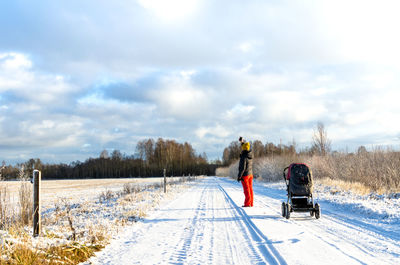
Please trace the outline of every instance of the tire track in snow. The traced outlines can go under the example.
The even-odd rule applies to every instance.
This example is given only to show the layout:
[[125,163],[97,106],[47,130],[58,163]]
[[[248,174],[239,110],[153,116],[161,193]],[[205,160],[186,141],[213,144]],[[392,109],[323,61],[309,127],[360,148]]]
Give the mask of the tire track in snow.
[[[174,229],[166,230],[161,233],[158,238],[157,251],[161,253],[162,259],[156,264],[162,264],[169,263],[173,262],[173,264],[183,264],[179,260],[185,257],[185,253],[180,251],[174,252],[171,253],[171,250],[176,250],[176,246],[183,242],[181,239],[184,235],[188,233],[188,229],[190,223],[194,220],[186,218],[187,222],[183,225],[184,229]],[[196,194],[197,186],[195,186],[183,194],[167,204],[163,209],[158,210],[158,214],[157,212],[152,219],[156,221],[152,224],[146,230],[151,232],[150,228],[159,226],[163,222],[181,222],[181,221],[187,213],[195,209],[194,216],[196,216],[199,208],[197,205],[191,209],[191,205],[182,205],[182,201],[186,201],[191,202],[191,200],[186,198],[192,194]],[[183,216],[178,217],[173,213],[179,210],[182,211]],[[144,224],[148,221],[144,220]],[[199,183],[200,186],[203,181]],[[173,255],[175,258],[174,260]]]
[[260,260],[256,252],[244,246],[244,242],[248,242],[243,234],[243,229],[235,211],[230,206],[226,201],[217,184],[213,178],[211,187],[208,190],[208,201],[207,208],[210,212],[210,214],[203,217],[201,221],[204,225],[205,230],[204,231],[205,236],[202,239],[210,242],[202,242],[211,247],[205,249],[204,254],[208,253],[208,260],[209,264],[256,264],[260,262]]
[[[399,243],[391,240],[392,237],[385,238],[386,233],[380,234],[380,229],[376,229],[360,221],[354,220],[350,218],[342,216],[327,210],[322,209],[322,219],[316,220],[312,217],[307,217],[313,222],[312,227],[302,222],[298,222],[299,218],[293,217],[290,219],[285,221],[300,227],[317,238],[340,251],[342,253],[352,259],[361,264],[367,264],[367,261],[363,261],[350,254],[348,249],[345,246],[336,244],[338,239],[359,250],[371,258],[376,257],[371,251],[368,246],[364,246],[360,245],[360,240],[355,239],[354,235],[358,233],[359,237],[362,236],[367,239],[361,241],[364,242],[372,241],[380,237],[380,244],[384,243],[383,248],[388,249],[394,245],[399,249]],[[260,198],[257,202],[277,213],[279,215],[281,215],[280,209],[272,206]],[[263,197],[268,197],[273,200],[276,200],[280,204],[281,202],[277,198],[263,194]],[[339,231],[338,227],[342,227]]]
[[[222,192],[219,184],[214,180],[216,193],[218,196],[219,202],[224,205],[224,216],[232,216],[229,218],[217,218],[212,221],[219,221],[223,224],[224,238],[224,242],[228,242],[229,250],[231,254],[230,256],[232,260],[227,259],[225,263],[233,262],[233,264],[265,264],[265,259],[259,253],[251,242],[252,240],[248,233],[243,232],[248,230],[241,217],[234,208],[232,204],[226,199],[226,195]],[[214,238],[218,236],[218,234],[213,235]],[[245,258],[251,259],[247,261]]]
[[188,223],[191,227],[182,235],[182,239],[173,248],[175,251],[168,260],[171,264],[200,263],[207,256],[207,262],[211,264],[265,264],[264,260],[251,245],[245,246],[250,240],[247,235],[242,232],[247,230],[241,218],[229,202],[225,200],[225,195],[221,192],[220,187],[213,179],[212,182],[203,188],[194,215]]
[[[296,217],[292,217],[292,219],[286,220],[285,221],[292,224],[302,228],[301,230],[306,232],[312,235],[334,248],[341,252],[343,254],[361,264],[368,264],[364,262],[348,253],[336,244],[334,243],[338,240],[336,240],[338,237],[337,232],[336,230],[332,232],[326,229],[326,227],[323,228],[324,231],[324,238],[315,231],[315,228],[313,229],[308,226],[304,225],[303,223],[297,222]],[[353,246],[357,248],[366,254],[372,257],[374,257],[373,256],[354,242],[346,239],[345,241]],[[274,208],[268,204],[261,202],[264,206],[269,208],[277,212],[278,215],[282,214]],[[326,238],[326,234],[325,233],[328,233],[334,236],[334,238]],[[311,220],[315,218],[310,216],[310,221],[317,221],[315,220]],[[343,236],[342,238],[341,236],[340,240],[344,240]]]
[[[298,231],[303,231],[326,244],[331,248],[336,250],[359,264],[370,264],[372,260],[376,260],[376,251],[380,249],[384,253],[388,253],[394,256],[398,255],[399,247],[399,242],[392,241],[391,237],[385,237],[387,233],[379,234],[375,229],[360,221],[354,220],[349,217],[338,215],[335,213],[323,209],[323,214],[321,220],[315,220],[314,218],[305,216],[293,217],[288,220],[282,218],[283,222],[299,227]],[[257,187],[255,203],[264,207],[277,214],[277,216],[281,216],[280,205],[282,199],[287,200],[286,196],[283,197],[279,191],[267,188],[269,192],[260,191],[260,187]],[[222,182],[230,185],[230,188],[239,192],[240,188],[235,187],[230,180]],[[383,261],[382,259],[381,264],[388,262],[391,264],[392,260]],[[299,222],[299,220],[307,220],[308,218],[311,222]],[[365,224],[361,226],[357,226],[358,222]],[[355,256],[354,253],[358,254],[363,253],[363,255]],[[369,242],[366,244],[360,244],[360,242]],[[268,197],[268,203],[265,201]],[[355,252],[354,249],[359,249]]]
[[[325,220],[329,221],[337,226],[339,225],[349,230],[353,230],[353,233],[342,233],[340,236],[341,239],[352,245],[371,257],[375,257],[374,256],[371,251],[371,246],[360,246],[359,241],[361,236],[366,239],[361,242],[373,241],[375,250],[379,242],[379,246],[386,251],[391,248],[397,249],[397,252],[393,252],[392,254],[400,253],[400,246],[399,241],[396,241],[391,238],[386,236],[386,233],[382,234],[377,233],[376,230],[362,222],[361,222],[347,218],[338,217],[333,213],[329,211],[325,210]],[[325,227],[325,232],[329,233],[332,238],[336,238],[339,237],[337,230],[330,229],[328,225],[327,228]],[[358,234],[356,242],[354,238],[350,235]],[[360,222],[360,226],[356,225]]]
[[364,222],[349,218],[345,216],[338,215],[329,210],[324,210],[325,215],[329,215],[331,219],[332,218],[336,219],[339,224],[339,222],[342,224],[347,227],[357,229],[362,232],[367,231],[371,233],[371,235],[375,236],[384,237],[385,239],[389,239],[395,242],[399,242],[400,240],[400,235],[397,233],[390,232],[385,229],[374,227],[372,225],[364,223]]
[[245,211],[242,208],[238,207],[223,187],[219,185],[220,190],[224,194],[226,199],[232,206],[236,211],[246,225],[246,227],[253,241],[257,242],[255,249],[258,249],[260,254],[267,263],[272,264],[287,264],[283,257],[280,254],[272,245],[272,243],[257,227],[252,221]]
[[[303,223],[297,222],[299,218],[293,217],[290,219],[285,221],[294,225],[298,226],[302,228],[302,230],[305,230],[310,234],[318,238],[322,241],[335,248],[348,257],[353,259],[361,264],[367,264],[347,253],[339,247],[334,243],[338,236],[336,230],[332,232],[328,230],[327,231],[325,226],[323,229],[325,233],[329,232],[328,233],[335,237],[334,238],[330,238],[330,240],[328,240],[324,237],[320,236],[315,230],[315,228],[313,229]],[[350,244],[357,248],[366,254],[372,257],[373,257],[373,255],[363,248],[361,247],[353,241],[346,239],[345,241]],[[268,208],[277,213],[277,215],[281,215],[281,212],[274,207],[272,206],[268,203],[266,203],[262,200],[257,200],[257,202],[262,204],[264,207]],[[316,221],[314,225],[318,226],[317,222],[319,221],[313,219],[315,218],[310,216],[310,218],[309,216],[310,221]],[[338,223],[333,220],[331,220],[332,222],[337,224]],[[278,203],[280,203],[279,199],[277,199]],[[345,238],[341,237],[341,241]],[[271,197],[270,197],[272,199],[276,199]],[[323,218],[326,219],[326,217]],[[326,234],[323,235],[326,236]]]
[[[360,231],[364,232],[367,231],[376,235],[382,236],[388,239],[392,240],[396,242],[400,241],[400,234],[380,227],[377,227],[367,223],[365,223],[356,219],[331,210],[327,210],[326,208],[322,208],[324,218],[328,216],[335,219],[338,223],[341,222],[342,224],[351,228],[360,228]],[[276,200],[280,199],[286,201],[287,196],[286,195],[286,191],[283,191],[267,187],[260,186],[256,186],[254,190],[262,195],[270,198]],[[341,207],[341,205],[331,201],[323,200],[319,200],[320,204],[323,204],[331,206],[329,208]],[[268,193],[262,190],[263,188],[268,190]]]
[[205,186],[201,192],[201,195],[195,210],[193,218],[189,219],[185,227],[185,231],[178,243],[173,249],[175,249],[175,251],[168,260],[173,264],[182,264],[188,257],[188,252],[191,246],[192,241],[195,234],[195,232],[199,218],[199,214],[204,208],[205,203],[204,198],[209,185]]
[[[322,215],[323,220],[315,220],[314,217],[308,217],[313,223],[313,227],[308,226],[302,222],[298,222],[299,218],[293,217],[286,221],[301,228],[303,230],[319,239],[323,242],[336,249],[348,257],[361,264],[367,264],[367,263],[355,257],[349,253],[348,249],[341,244],[340,246],[336,243],[339,239],[356,248],[362,252],[373,259],[374,255],[364,247],[361,246],[358,241],[356,242],[352,239],[348,238],[349,235],[354,235],[354,231],[365,233],[366,231],[354,226],[352,226],[344,222],[339,222],[336,218],[326,215],[327,211],[323,210],[322,212],[323,216]],[[262,200],[259,200],[259,203],[281,215],[281,212],[274,207]],[[338,225],[342,225],[342,226],[347,228],[353,230],[352,233],[339,233],[338,228],[337,230]],[[275,200],[276,200],[280,203],[279,199],[272,197],[268,197]],[[333,224],[331,225],[326,225],[327,221]],[[321,221],[325,223],[321,226]],[[320,231],[316,231],[316,229],[320,229]]]
[[[384,236],[375,239],[373,231],[357,230],[355,225],[334,218],[335,205],[328,208],[333,214],[327,213],[319,220],[300,214],[288,220],[281,217],[280,206],[284,191],[255,185],[256,207],[250,208],[241,208],[235,202],[243,199],[242,189],[231,180],[215,178],[206,178],[187,191],[162,207],[136,226],[127,229],[124,235],[110,245],[98,259],[94,259],[95,264],[252,264],[387,264],[398,264],[398,256],[394,252],[400,252],[399,242],[384,243]],[[390,246],[386,253],[393,252],[385,255],[385,245]],[[382,245],[377,248],[373,248],[374,243]],[[362,242],[357,249],[358,238]]]

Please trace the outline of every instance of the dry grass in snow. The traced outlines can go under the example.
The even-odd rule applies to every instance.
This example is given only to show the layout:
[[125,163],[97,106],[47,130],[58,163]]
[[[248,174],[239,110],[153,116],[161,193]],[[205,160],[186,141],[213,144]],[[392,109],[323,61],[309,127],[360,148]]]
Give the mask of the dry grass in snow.
[[[150,179],[96,180],[48,182],[43,181],[43,194],[48,197],[44,200],[42,211],[42,234],[37,238],[32,238],[31,219],[25,217],[33,215],[25,211],[33,205],[26,194],[30,195],[30,183],[25,181],[9,183],[0,181],[0,218],[6,219],[0,223],[0,264],[77,264],[89,258],[94,252],[103,248],[113,236],[117,234],[123,226],[132,224],[145,217],[147,212],[155,208],[164,200],[169,199],[182,189],[186,188],[188,184],[182,183],[189,178],[168,178],[168,193],[164,193],[161,184],[161,178]],[[20,198],[14,198],[18,193]],[[74,191],[70,194],[70,188]]]
[[[307,163],[311,168],[315,179],[324,179],[323,181],[327,183],[329,178],[331,184],[340,185],[343,189],[356,191],[362,194],[373,192],[380,194],[396,193],[400,192],[400,153],[390,150],[377,149],[370,152],[362,152],[354,154],[340,153],[336,153],[323,156],[299,155],[286,155],[256,158],[253,165],[254,174],[259,176],[263,180],[271,182],[283,180],[282,174],[283,169],[292,163]],[[217,170],[217,175],[224,176],[237,177],[238,161],[225,168],[221,168]]]

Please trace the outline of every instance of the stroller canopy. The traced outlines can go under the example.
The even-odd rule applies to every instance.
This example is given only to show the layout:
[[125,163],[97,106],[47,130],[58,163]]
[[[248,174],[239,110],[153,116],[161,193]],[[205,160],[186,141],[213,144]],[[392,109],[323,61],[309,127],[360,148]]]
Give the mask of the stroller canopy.
[[288,168],[287,176],[286,177],[289,181],[289,192],[293,194],[294,195],[300,195],[298,196],[308,195],[312,193],[313,186],[313,182],[312,175],[311,171],[307,165],[302,163],[292,163]]

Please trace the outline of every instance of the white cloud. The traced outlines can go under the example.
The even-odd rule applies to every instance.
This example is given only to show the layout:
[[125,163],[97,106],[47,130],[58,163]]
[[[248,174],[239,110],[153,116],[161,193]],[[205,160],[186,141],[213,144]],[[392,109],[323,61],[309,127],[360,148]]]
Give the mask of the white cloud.
[[190,79],[190,77],[194,75],[196,72],[195,70],[190,70],[186,71],[182,71],[180,72],[181,76],[185,79]]
[[238,47],[238,49],[245,53],[249,52],[253,47],[253,45],[249,42],[243,42],[245,43],[241,43]]
[[21,98],[29,99],[40,104],[45,104],[58,102],[61,103],[67,94],[76,92],[78,89],[70,83],[61,75],[46,74],[33,71],[32,67],[33,65],[32,61],[26,55],[18,53],[8,53],[4,54],[0,54],[0,58],[4,59],[0,61],[0,92],[8,91]]
[[322,38],[331,43],[332,47],[337,46],[332,50],[336,56],[340,57],[348,62],[355,61],[359,62],[392,64],[400,59],[400,53],[398,48],[400,44],[400,37],[397,33],[400,22],[400,18],[397,13],[400,7],[400,3],[394,0],[372,1],[353,0],[349,1],[342,0],[338,1],[322,1],[316,2],[316,17]]
[[198,137],[202,139],[212,137],[216,137],[220,139],[223,138],[225,138],[231,135],[231,131],[220,124],[215,124],[214,126],[210,127],[202,127],[198,128],[195,132],[197,136]]
[[199,87],[194,87],[189,77],[194,73],[181,72],[181,74],[164,77],[161,83],[161,88],[154,89],[148,92],[148,97],[156,102],[162,116],[180,119],[197,119],[207,115],[207,111],[212,103],[212,96],[208,95],[207,91]]
[[223,117],[229,120],[233,120],[237,119],[238,120],[242,120],[248,118],[250,113],[255,109],[255,106],[254,106],[238,104],[232,108],[228,110],[224,113]]
[[240,71],[244,73],[248,72],[252,69],[253,65],[254,64],[248,63],[247,64],[243,66],[240,70]]
[[20,88],[24,86],[28,83],[32,82],[33,78],[33,74],[29,71],[32,65],[31,61],[23,54],[13,53],[0,53],[0,92],[7,91],[11,89],[16,89]]
[[[383,143],[399,134],[400,129],[396,119],[400,111],[398,102],[400,81],[400,39],[397,28],[400,23],[397,1],[368,2],[355,0],[323,1],[212,1],[184,0],[164,1],[159,0],[119,1],[86,1],[83,6],[81,2],[71,1],[54,3],[48,0],[40,3],[25,3],[24,8],[35,10],[33,15],[12,1],[4,2],[0,11],[0,36],[6,36],[0,46],[0,77],[0,136],[4,158],[13,151],[13,157],[28,157],[40,148],[48,153],[67,154],[68,160],[75,160],[76,155],[88,156],[105,148],[126,148],[127,152],[134,149],[134,140],[149,137],[169,137],[191,142],[202,149],[197,151],[215,152],[209,157],[220,156],[216,152],[243,134],[266,141],[290,142],[293,138],[307,145],[311,139],[312,128],[318,120],[324,122],[334,143],[345,145],[352,143]],[[48,34],[37,34],[37,28]],[[213,149],[208,146],[209,140],[213,143]],[[13,32],[24,32],[20,36]]]
[[1,66],[2,71],[6,71],[23,68],[25,69],[27,68],[31,68],[32,64],[32,62],[23,54],[12,52],[10,53],[4,53],[0,54],[0,61],[2,61]]
[[159,0],[137,0],[138,3],[143,7],[148,10],[158,18],[165,22],[173,22],[182,21],[183,19],[187,19],[191,16],[195,14],[195,13],[199,7],[199,0],[171,0],[167,1]]

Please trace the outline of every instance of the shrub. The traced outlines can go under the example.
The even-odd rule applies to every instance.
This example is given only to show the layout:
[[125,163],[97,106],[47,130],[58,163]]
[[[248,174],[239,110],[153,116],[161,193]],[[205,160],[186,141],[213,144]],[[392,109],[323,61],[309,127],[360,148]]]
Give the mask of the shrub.
[[[335,180],[340,180],[352,183],[360,183],[368,187],[373,191],[381,193],[398,192],[400,189],[400,153],[389,150],[385,150],[378,148],[370,152],[348,153],[335,153],[323,156],[311,155],[286,155],[266,157],[255,159],[253,165],[254,174],[259,176],[266,181],[278,181],[282,179],[282,172],[285,167],[292,163],[297,162],[305,163],[309,165],[313,173],[314,178],[319,179],[327,178]],[[233,178],[237,177],[238,162],[237,161],[226,168],[222,168],[218,170],[219,174],[223,173]]]
[[21,184],[20,186],[18,196],[19,194],[19,213],[20,221],[22,225],[28,225],[33,214],[33,198],[32,189],[30,183],[24,180],[21,180]]
[[10,222],[10,218],[11,216],[9,206],[10,201],[9,196],[9,192],[7,186],[1,184],[0,182],[0,229],[4,229],[7,227]]

